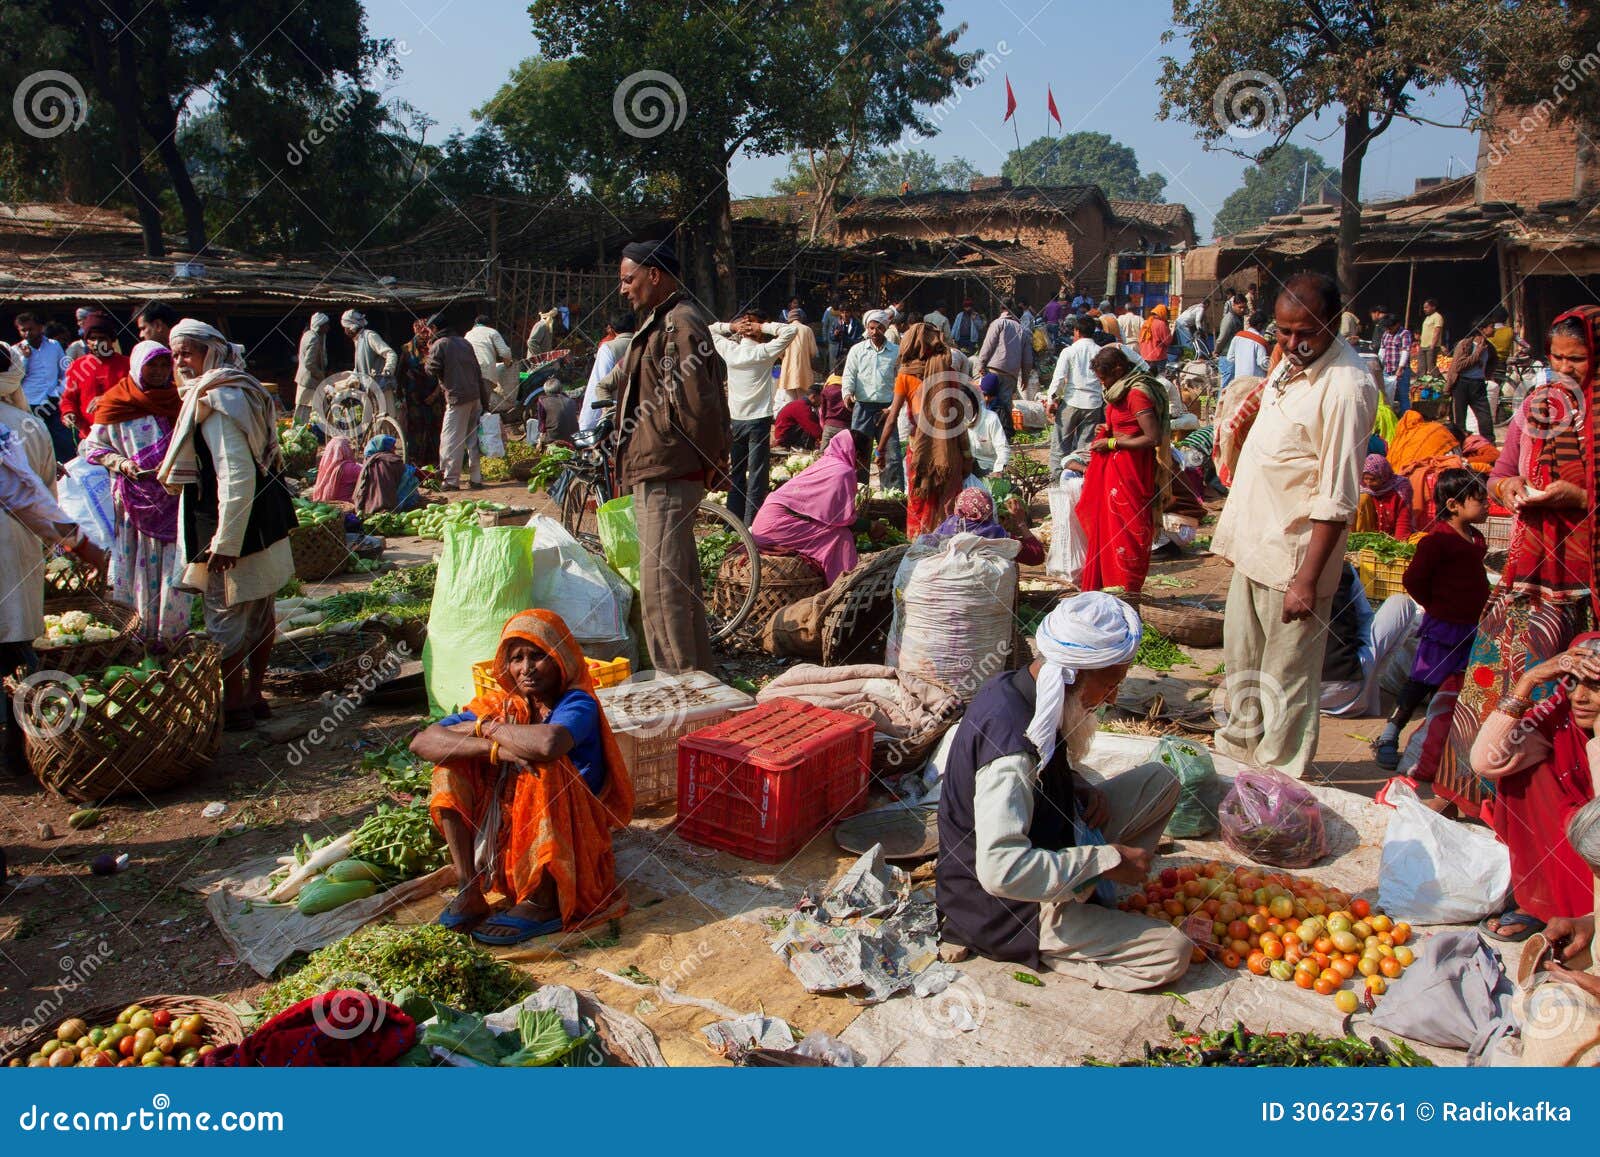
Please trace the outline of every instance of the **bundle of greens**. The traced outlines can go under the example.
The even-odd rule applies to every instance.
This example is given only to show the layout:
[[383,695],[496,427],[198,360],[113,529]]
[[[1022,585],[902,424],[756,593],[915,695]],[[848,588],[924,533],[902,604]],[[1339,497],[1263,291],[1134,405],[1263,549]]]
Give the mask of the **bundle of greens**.
[[431,789],[432,765],[410,752],[408,740],[400,739],[377,751],[364,754],[361,759],[361,768],[365,771],[376,771],[380,782],[387,791],[402,796],[426,796]]
[[373,593],[388,596],[401,595],[411,599],[431,599],[434,590],[438,571],[438,563],[428,563],[423,565],[397,569],[375,580],[369,588]]
[[377,866],[395,880],[414,879],[443,867],[448,860],[446,845],[434,825],[427,808],[426,792],[404,807],[380,804],[356,831],[351,850],[354,857]]
[[1380,561],[1410,560],[1415,554],[1415,547],[1411,542],[1399,540],[1378,532],[1353,533],[1348,536],[1346,548],[1347,553],[1354,553],[1364,549],[1372,551]]
[[518,1015],[518,1029],[514,1032],[495,1033],[480,1016],[447,1008],[437,1009],[437,1020],[424,1028],[420,1043],[425,1046],[437,1047],[485,1065],[499,1067],[544,1067],[556,1064],[575,1067],[600,1056],[598,1048],[591,1050],[582,1047],[596,1042],[592,1033],[569,1038],[558,1011],[521,1009]]
[[529,478],[528,489],[530,493],[548,492],[561,476],[567,464],[573,458],[573,452],[566,447],[554,446],[546,451],[535,464]]
[[1192,665],[1192,660],[1183,650],[1152,627],[1145,625],[1134,661],[1135,664],[1157,671],[1169,671],[1180,665]]
[[1252,1032],[1236,1021],[1232,1028],[1203,1034],[1188,1032],[1175,1017],[1168,1016],[1168,1025],[1179,1043],[1165,1046],[1144,1045],[1143,1056],[1114,1062],[1085,1056],[1082,1063],[1092,1067],[1432,1067],[1432,1062],[1416,1053],[1411,1047],[1395,1037],[1387,1045],[1375,1036],[1366,1042],[1353,1035],[1332,1039],[1309,1032]]
[[497,1010],[522,1000],[534,987],[528,976],[497,960],[469,939],[432,923],[420,925],[371,925],[312,953],[302,968],[269,987],[259,1004],[269,1016],[299,1001],[328,990],[330,982],[342,987],[358,987],[400,1004],[410,1003],[402,995],[460,1008]]

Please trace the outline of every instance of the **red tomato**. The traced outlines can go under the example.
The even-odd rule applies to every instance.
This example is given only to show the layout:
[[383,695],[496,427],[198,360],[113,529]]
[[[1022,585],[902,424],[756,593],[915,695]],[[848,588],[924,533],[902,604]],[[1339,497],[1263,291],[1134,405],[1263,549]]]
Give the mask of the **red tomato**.
[[1351,914],[1358,919],[1365,919],[1371,912],[1371,905],[1365,898],[1357,898],[1351,902],[1350,907]]
[[1316,978],[1312,986],[1315,992],[1323,996],[1331,995],[1338,989],[1338,985],[1336,981],[1328,979],[1325,975]]
[[1224,967],[1231,969],[1236,969],[1240,967],[1241,963],[1241,957],[1239,953],[1230,948],[1221,954],[1221,961]]
[[1262,953],[1257,951],[1251,953],[1247,961],[1247,966],[1250,972],[1257,975],[1264,975],[1268,972],[1271,960]]
[[1316,982],[1316,978],[1314,974],[1308,970],[1297,969],[1294,975],[1294,981],[1297,986],[1303,989],[1312,989]]
[[1179,882],[1179,874],[1176,869],[1166,868],[1161,871],[1159,876],[1160,884],[1166,888],[1174,888]]

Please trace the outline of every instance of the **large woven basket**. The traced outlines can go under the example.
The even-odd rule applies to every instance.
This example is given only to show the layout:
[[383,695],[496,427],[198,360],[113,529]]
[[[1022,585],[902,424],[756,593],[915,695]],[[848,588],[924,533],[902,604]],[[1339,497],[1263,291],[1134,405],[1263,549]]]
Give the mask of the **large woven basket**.
[[388,635],[382,631],[364,629],[344,634],[323,633],[318,636],[279,641],[274,645],[263,681],[264,688],[275,696],[311,696],[326,690],[353,686],[379,664],[390,645]]
[[1144,623],[1174,643],[1200,648],[1215,648],[1223,643],[1223,613],[1221,608],[1199,600],[1159,599],[1145,598],[1137,608]]
[[822,613],[822,662],[824,666],[882,662],[893,615],[894,577],[908,549],[903,544],[869,556],[835,582],[828,592]]
[[[1076,588],[1066,580],[1052,576],[1028,574],[1020,578],[1017,600],[1018,610],[1051,611],[1061,598],[1074,592]],[[1032,582],[1045,584],[1047,589],[1028,590],[1020,587],[1022,581]]]
[[305,582],[322,581],[345,570],[353,559],[345,538],[344,521],[342,516],[291,529],[288,535],[293,557],[296,577]]
[[118,632],[115,638],[99,642],[87,642],[62,647],[35,647],[41,669],[60,671],[70,675],[79,675],[99,671],[143,649],[139,634],[140,617],[135,610],[93,594],[80,594],[58,598],[49,603],[46,613],[57,615],[76,610],[84,611]]
[[75,557],[67,556],[71,564],[68,569],[52,574],[46,571],[44,583],[44,599],[52,614],[56,611],[56,603],[64,599],[86,594],[103,594],[106,588],[106,576],[98,569]]
[[28,762],[43,786],[73,801],[98,802],[129,794],[157,792],[178,786],[211,761],[220,744],[222,688],[219,647],[206,640],[191,636],[180,642],[164,661],[162,674],[144,684],[125,677],[107,689],[103,701],[90,705],[74,682],[40,681],[21,688],[15,700],[24,724]]
[[872,497],[857,503],[857,517],[872,520],[883,520],[903,532],[907,528],[908,518],[908,505],[906,499]]
[[[759,584],[754,604],[742,627],[745,632],[760,633],[775,614],[784,607],[819,594],[826,588],[825,578],[817,567],[801,556],[761,553],[760,559]],[[750,584],[750,567],[747,555],[741,551],[734,551],[724,558],[711,594],[712,613],[730,617],[744,601]]]
[[206,996],[158,994],[96,1006],[82,1011],[63,1009],[50,1022],[31,1029],[26,1035],[8,1040],[0,1054],[0,1064],[6,1064],[14,1058],[26,1058],[54,1038],[58,1026],[71,1017],[82,1019],[92,1028],[110,1025],[124,1009],[136,1004],[150,1012],[169,1010],[175,1019],[198,1012],[204,1019],[203,1042],[221,1047],[242,1042],[245,1035],[244,1027],[237,1013],[226,1004]]

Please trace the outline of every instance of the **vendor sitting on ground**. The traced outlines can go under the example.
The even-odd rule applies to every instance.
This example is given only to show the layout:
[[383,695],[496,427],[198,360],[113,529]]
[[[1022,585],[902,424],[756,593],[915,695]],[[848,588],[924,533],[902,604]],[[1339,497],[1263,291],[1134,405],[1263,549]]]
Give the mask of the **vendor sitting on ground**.
[[405,511],[414,505],[419,488],[415,468],[404,462],[396,450],[396,439],[391,435],[379,435],[370,439],[366,445],[352,500],[360,514]]
[[855,535],[863,531],[881,539],[883,526],[858,517],[856,509],[858,486],[865,482],[874,447],[869,434],[856,430],[832,439],[818,460],[769,495],[749,528],[760,552],[799,555],[817,566],[828,586],[856,565],[858,558]]
[[1094,740],[1096,707],[1111,702],[1137,651],[1143,629],[1137,612],[1109,593],[1089,592],[1061,601],[1035,636],[1040,658],[1024,670],[1001,672],[984,683],[957,729],[946,761],[939,810],[937,892],[943,959],[961,959],[971,950],[992,958],[1051,968],[1102,987],[1134,992],[1171,983],[1186,972],[1194,946],[1180,931],[1158,920],[1086,902],[1101,881],[1138,885],[1147,877],[1154,850],[1179,797],[1179,782],[1169,769],[1154,760],[1109,778],[1096,788],[1075,774]]
[[1043,544],[1028,528],[1026,509],[1019,498],[1011,496],[998,506],[988,490],[981,487],[970,487],[963,490],[956,500],[954,513],[929,534],[920,537],[925,540],[968,533],[991,539],[1014,538],[1022,545],[1016,559],[1018,565],[1042,565],[1046,552]]
[[[412,741],[411,751],[435,764],[429,810],[447,845],[461,890],[437,919],[444,927],[471,933],[480,943],[502,946],[620,916],[626,909],[625,895],[616,878],[611,830],[625,828],[632,818],[634,795],[629,773],[597,699],[585,659],[562,619],[552,612],[536,609],[518,613],[505,626],[492,668],[499,689],[478,695],[459,713],[429,726]],[[485,892],[504,894],[512,906],[491,916]]]
[[823,435],[820,414],[823,390],[822,382],[812,382],[803,396],[787,403],[777,412],[772,433],[772,442],[775,447],[800,450],[815,450]]
[[1373,451],[1366,456],[1361,477],[1361,492],[1353,531],[1359,533],[1378,532],[1397,539],[1408,539],[1412,532],[1412,489],[1409,481],[1397,475],[1387,458]]

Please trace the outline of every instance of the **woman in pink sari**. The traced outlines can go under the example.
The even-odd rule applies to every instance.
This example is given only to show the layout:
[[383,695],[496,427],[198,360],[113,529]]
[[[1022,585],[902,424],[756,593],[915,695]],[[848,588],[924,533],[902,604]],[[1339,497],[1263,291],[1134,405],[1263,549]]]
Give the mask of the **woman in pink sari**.
[[855,566],[858,558],[854,534],[869,527],[857,517],[855,499],[862,477],[863,453],[869,462],[872,449],[869,435],[854,437],[841,435],[831,440],[817,461],[767,496],[750,529],[758,548],[765,553],[796,554],[815,564],[828,584]]
[[349,439],[343,436],[335,436],[329,440],[319,460],[315,484],[311,492],[312,500],[322,502],[348,502],[352,499],[361,470],[362,463],[355,455]]

